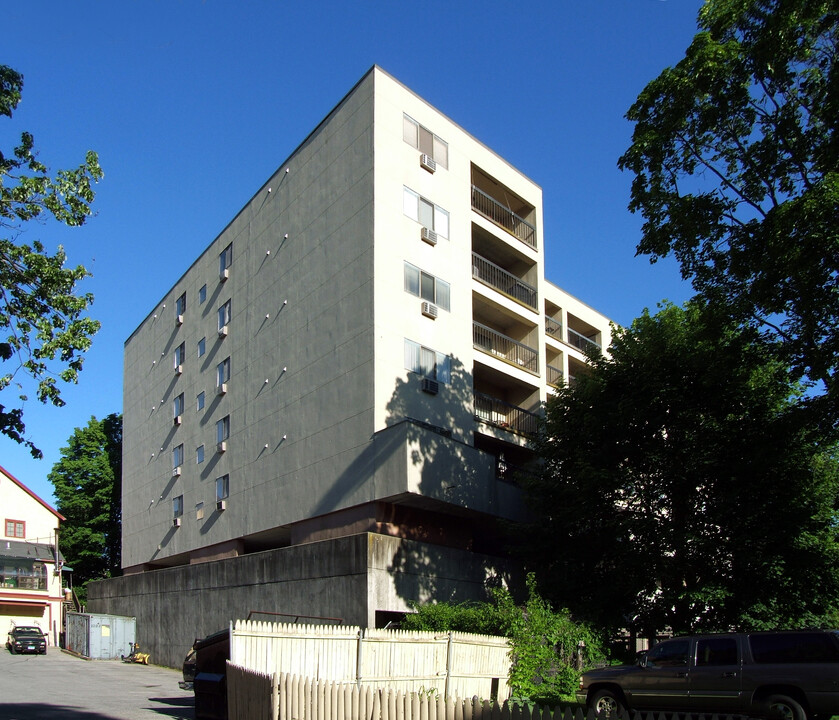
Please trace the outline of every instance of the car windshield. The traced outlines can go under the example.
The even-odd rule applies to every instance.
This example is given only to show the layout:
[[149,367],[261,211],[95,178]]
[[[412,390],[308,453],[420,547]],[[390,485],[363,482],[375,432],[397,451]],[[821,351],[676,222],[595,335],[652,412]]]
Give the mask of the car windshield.
[[12,629],[12,634],[17,635],[32,635],[30,634],[42,635],[41,629],[37,627],[27,626],[19,626]]

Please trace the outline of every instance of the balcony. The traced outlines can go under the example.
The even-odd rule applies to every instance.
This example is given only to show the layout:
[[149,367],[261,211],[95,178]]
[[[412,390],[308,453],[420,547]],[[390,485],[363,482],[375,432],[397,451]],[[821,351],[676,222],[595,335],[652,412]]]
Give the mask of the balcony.
[[474,399],[475,417],[491,425],[521,434],[532,435],[536,433],[538,428],[538,415],[484,393],[474,392]]
[[548,385],[559,389],[563,384],[563,373],[562,369],[549,364],[546,367]]
[[519,239],[533,249],[537,249],[536,232],[535,226],[499,202],[475,185],[472,185],[472,208],[477,212]]
[[546,333],[557,340],[562,340],[562,324],[550,317],[546,316],[545,319],[545,327]]
[[570,327],[568,329],[568,343],[571,345],[584,352],[595,349],[599,351],[601,347],[599,343],[587,337]]
[[521,368],[537,376],[539,371],[538,362],[538,354],[535,349],[518,342],[507,336],[477,322],[473,322],[473,347],[486,353],[494,356],[510,364]]
[[537,310],[537,289],[473,251],[472,256],[473,278],[494,289],[521,304],[533,310]]

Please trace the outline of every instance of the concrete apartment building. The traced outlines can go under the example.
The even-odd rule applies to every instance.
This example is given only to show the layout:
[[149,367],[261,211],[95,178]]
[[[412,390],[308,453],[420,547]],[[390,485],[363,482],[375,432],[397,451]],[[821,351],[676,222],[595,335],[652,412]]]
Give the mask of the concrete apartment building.
[[[91,586],[91,609],[138,616],[138,637],[142,637],[141,597],[170,597],[170,613],[200,614],[208,625],[186,631],[190,638],[255,610],[336,617],[365,626],[381,625],[407,609],[409,600],[481,598],[488,575],[507,572],[495,521],[522,518],[524,509],[511,473],[528,460],[527,439],[550,392],[585,366],[584,347],[609,344],[609,320],[545,279],[541,188],[377,66],[371,69],[288,158],[150,312],[124,345],[123,562],[127,577]],[[147,619],[159,622],[159,607]]]

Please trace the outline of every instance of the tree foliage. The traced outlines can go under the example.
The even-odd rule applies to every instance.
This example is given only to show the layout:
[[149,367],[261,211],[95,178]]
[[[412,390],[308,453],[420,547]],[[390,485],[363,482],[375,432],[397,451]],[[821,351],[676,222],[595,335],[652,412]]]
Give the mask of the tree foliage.
[[648,635],[666,627],[682,632],[803,626],[821,623],[836,610],[839,593],[839,549],[837,519],[839,487],[833,430],[813,421],[810,408],[797,402],[797,389],[784,366],[753,329],[734,327],[695,300],[684,308],[666,305],[655,316],[646,312],[628,328],[615,330],[609,357],[593,357],[591,369],[548,403],[544,428],[535,446],[545,463],[539,476],[522,478],[536,519],[526,536],[528,552],[548,596],[578,616],[612,628],[627,627]]
[[492,589],[492,603],[437,603],[415,606],[416,613],[407,615],[402,624],[403,629],[432,631],[437,632],[454,631],[503,636],[510,638],[511,671],[509,681],[514,697],[545,703],[554,703],[572,698],[577,687],[580,673],[579,665],[595,663],[603,659],[602,641],[588,626],[574,622],[567,611],[554,611],[549,603],[537,590],[535,575],[527,577],[528,597],[523,605],[517,604],[507,588]]
[[725,306],[738,321],[751,324],[780,342],[781,357],[800,376],[815,384],[818,392],[839,400],[836,372],[839,355],[839,81],[836,68],[839,4],[834,0],[708,0],[699,13],[697,33],[683,59],[647,85],[626,115],[635,125],[632,144],[618,164],[634,174],[630,210],[642,212],[645,222],[638,252],[655,259],[674,253],[683,274],[707,300]]
[[54,488],[58,511],[65,517],[59,537],[59,548],[73,570],[74,584],[84,599],[84,590],[90,580],[120,575],[121,569],[121,481],[122,415],[112,413],[100,421],[93,417],[84,428],[76,428],[62,452],[62,457],[54,466],[48,477]]
[[[48,168],[38,160],[32,135],[25,131],[9,156],[0,151],[0,273],[0,369],[0,391],[17,388],[16,408],[0,402],[0,433],[27,446],[35,458],[43,455],[26,435],[22,406],[28,399],[26,387],[33,380],[38,401],[63,406],[58,381],[76,383],[83,361],[83,356],[99,326],[98,322],[83,315],[94,298],[77,292],[77,283],[90,274],[83,266],[65,267],[66,255],[61,246],[52,254],[36,239],[30,244],[19,242],[25,223],[51,217],[66,226],[81,226],[91,214],[91,204],[94,198],[93,185],[103,176],[96,153],[88,151],[84,163],[77,168],[49,174]],[[20,101],[23,84],[22,74],[0,64],[0,114],[10,118]]]

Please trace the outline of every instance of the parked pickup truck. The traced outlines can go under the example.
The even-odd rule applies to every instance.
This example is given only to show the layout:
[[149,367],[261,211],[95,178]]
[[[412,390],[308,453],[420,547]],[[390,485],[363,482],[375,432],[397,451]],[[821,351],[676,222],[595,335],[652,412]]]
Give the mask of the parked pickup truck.
[[738,633],[675,638],[664,641],[642,654],[635,665],[602,668],[583,673],[576,696],[578,701],[604,715],[618,715],[625,709],[701,713],[734,713],[785,720],[805,720],[819,716],[828,717],[839,713],[839,630],[808,630],[755,633]]

